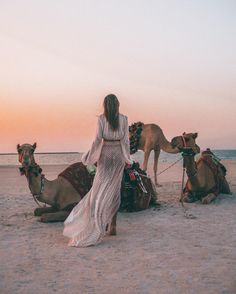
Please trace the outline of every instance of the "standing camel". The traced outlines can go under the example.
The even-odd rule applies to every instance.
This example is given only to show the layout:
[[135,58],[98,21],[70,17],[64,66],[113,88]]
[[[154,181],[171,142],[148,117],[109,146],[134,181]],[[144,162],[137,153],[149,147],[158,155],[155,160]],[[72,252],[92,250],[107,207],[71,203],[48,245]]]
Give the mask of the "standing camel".
[[186,149],[186,143],[181,136],[173,138],[172,143],[173,145],[178,147],[182,152],[184,162],[183,163],[187,173],[188,177],[184,190],[183,201],[186,202],[194,202],[200,199],[203,204],[208,204],[212,201],[221,193],[230,194],[230,189],[227,181],[225,177],[226,175],[226,168],[219,161],[209,148],[208,150],[202,152],[200,157],[195,163],[194,156],[200,152],[200,148],[195,144],[196,135],[188,141],[188,146]]
[[175,154],[181,152],[178,148],[173,146],[166,138],[162,130],[158,125],[154,124],[144,124],[140,122],[132,124],[129,128],[130,144],[130,151],[133,155],[138,149],[144,151],[144,159],[142,165],[142,169],[146,172],[150,154],[153,149],[154,153],[154,163],[153,167],[154,171],[154,179],[155,185],[159,186],[157,182],[157,168],[160,151],[162,150],[166,152]]

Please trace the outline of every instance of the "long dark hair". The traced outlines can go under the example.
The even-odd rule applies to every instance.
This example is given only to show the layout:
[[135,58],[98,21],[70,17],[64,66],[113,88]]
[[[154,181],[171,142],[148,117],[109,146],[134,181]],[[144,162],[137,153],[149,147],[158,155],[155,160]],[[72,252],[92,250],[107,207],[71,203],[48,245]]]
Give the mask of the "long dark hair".
[[104,99],[103,105],[104,107],[104,114],[109,124],[113,130],[117,130],[119,126],[119,102],[117,98],[114,94],[108,94]]

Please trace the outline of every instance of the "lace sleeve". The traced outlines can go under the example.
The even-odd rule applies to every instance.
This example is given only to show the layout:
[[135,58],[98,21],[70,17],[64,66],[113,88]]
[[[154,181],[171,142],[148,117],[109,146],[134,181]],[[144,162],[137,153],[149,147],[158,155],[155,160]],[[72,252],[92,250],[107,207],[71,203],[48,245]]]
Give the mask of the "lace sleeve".
[[103,136],[103,131],[101,117],[99,117],[97,122],[97,126],[95,138],[93,144],[97,144],[95,143],[99,144],[102,140]]
[[128,119],[125,115],[124,128],[124,135],[121,141],[123,153],[125,157],[125,160],[127,164],[132,164],[132,161],[130,157],[130,147],[129,134],[129,130]]
[[98,119],[97,126],[97,128],[95,138],[89,151],[84,154],[83,155],[81,159],[82,163],[86,165],[88,165],[95,164],[98,160],[100,156],[102,147],[103,132],[102,121],[100,116]]

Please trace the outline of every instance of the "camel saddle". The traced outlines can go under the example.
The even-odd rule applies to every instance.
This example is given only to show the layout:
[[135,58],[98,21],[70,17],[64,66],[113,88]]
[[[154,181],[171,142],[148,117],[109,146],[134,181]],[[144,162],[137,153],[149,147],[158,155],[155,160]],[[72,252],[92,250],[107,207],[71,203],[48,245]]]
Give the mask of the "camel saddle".
[[227,171],[225,167],[220,161],[208,147],[206,150],[202,152],[202,158],[201,156],[200,160],[203,160],[206,164],[212,171],[215,176],[217,176],[221,171],[224,177],[225,176]]
[[[125,168],[124,171],[121,187],[121,203],[119,211],[137,211],[147,209],[151,205],[156,204],[157,199],[157,195],[155,187],[151,180],[144,171],[140,169],[138,163],[134,163],[131,168]],[[88,193],[92,186],[93,181],[94,177],[94,173],[89,173],[89,169],[81,162],[78,162],[71,165],[58,175],[69,181],[76,191],[80,194],[82,198]]]
[[62,177],[69,181],[76,191],[80,194],[82,198],[88,193],[91,188],[93,181],[94,176],[88,172],[88,171],[85,165],[84,166],[82,162],[78,162],[71,165],[58,175]]
[[207,166],[211,169],[215,179],[216,184],[214,188],[213,188],[211,192],[214,193],[220,193],[222,186],[223,183],[225,179],[226,173],[227,171],[225,167],[214,154],[208,147],[206,150],[202,152],[202,156],[199,160],[199,161],[203,160]]
[[123,180],[122,178],[121,197],[121,203],[119,211],[124,211],[131,212],[143,210],[147,209],[150,206],[155,206],[157,203],[157,194],[155,186],[152,182],[151,178],[147,176],[146,172],[142,170],[137,162],[134,162],[132,166],[124,169]]

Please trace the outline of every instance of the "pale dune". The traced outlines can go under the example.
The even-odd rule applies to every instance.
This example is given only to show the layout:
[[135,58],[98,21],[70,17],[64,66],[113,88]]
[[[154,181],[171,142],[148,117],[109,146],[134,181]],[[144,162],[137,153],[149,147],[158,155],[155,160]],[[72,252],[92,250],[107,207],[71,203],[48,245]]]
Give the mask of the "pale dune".
[[[36,206],[29,191],[25,177],[19,174],[17,167],[0,167],[0,223],[1,227],[0,254],[1,261],[0,274],[0,294],[35,293],[47,294],[56,293],[84,294],[93,293],[110,294],[114,293],[141,294],[173,294],[194,293],[230,294],[236,293],[236,165],[236,161],[225,161],[224,163],[228,170],[227,178],[234,193],[230,195],[221,195],[210,205],[203,205],[199,203],[188,204],[189,212],[194,215],[197,219],[185,219],[179,200],[181,185],[182,167],[180,162],[159,177],[159,181],[163,186],[158,189],[158,199],[161,204],[159,209],[151,208],[145,211],[134,213],[118,213],[117,236],[106,236],[103,242],[96,247],[82,248],[73,248],[67,247],[68,239],[62,236],[63,223],[46,224],[38,222],[37,218],[33,216],[33,210]],[[53,179],[66,166],[43,166],[43,170],[48,179]],[[159,163],[159,171],[167,167],[169,163]]]

